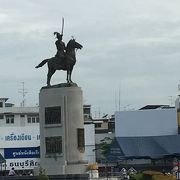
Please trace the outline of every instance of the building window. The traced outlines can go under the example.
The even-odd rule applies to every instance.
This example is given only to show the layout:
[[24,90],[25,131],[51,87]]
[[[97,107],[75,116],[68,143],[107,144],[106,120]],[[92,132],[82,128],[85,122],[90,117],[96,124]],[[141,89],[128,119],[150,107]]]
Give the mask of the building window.
[[46,137],[45,140],[46,150],[46,154],[52,154],[57,153],[61,154],[62,152],[62,136],[57,136],[53,137]]
[[10,122],[9,118],[6,118],[6,124],[9,124]]
[[95,128],[101,128],[101,123],[95,123]]
[[14,115],[6,115],[6,124],[14,124]]
[[0,108],[4,107],[3,106],[3,102],[0,102]]
[[90,116],[91,113],[90,108],[84,108],[83,110],[84,114],[89,114]]
[[21,119],[22,118],[26,116],[23,114],[20,115]]
[[39,123],[39,117],[37,116],[28,116],[27,119],[27,123]]
[[27,119],[28,124],[29,123],[31,123],[31,118],[29,116]]
[[46,107],[45,110],[45,124],[60,124],[61,122],[61,107],[59,106],[55,106],[57,107]]
[[0,114],[0,119],[4,119],[4,115],[2,114]]
[[36,122],[36,118],[34,117],[32,117],[32,123],[35,123]]
[[14,124],[14,117],[10,119],[11,124]]
[[39,121],[39,117],[36,117],[36,123],[37,123],[41,122]]

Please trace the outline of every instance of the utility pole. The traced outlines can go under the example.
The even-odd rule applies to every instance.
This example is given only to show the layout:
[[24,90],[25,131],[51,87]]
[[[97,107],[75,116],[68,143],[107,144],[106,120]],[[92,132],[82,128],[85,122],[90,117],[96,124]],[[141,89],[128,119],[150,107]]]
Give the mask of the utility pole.
[[119,85],[119,96],[118,101],[119,99],[118,106],[119,104],[119,109],[118,109],[120,113],[121,100],[121,87]]
[[173,104],[173,96],[169,96],[170,105],[172,108]]
[[28,93],[24,87],[24,84],[26,83],[22,82],[22,89],[19,89],[19,93],[23,94],[22,95],[22,101],[20,105],[21,107],[25,107],[25,95]]
[[117,111],[117,95],[115,90],[115,111]]

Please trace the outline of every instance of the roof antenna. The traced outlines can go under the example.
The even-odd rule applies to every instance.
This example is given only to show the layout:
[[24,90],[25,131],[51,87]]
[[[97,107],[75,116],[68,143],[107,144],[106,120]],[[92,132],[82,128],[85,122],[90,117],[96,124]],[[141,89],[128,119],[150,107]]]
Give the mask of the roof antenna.
[[20,105],[21,107],[25,107],[25,95],[28,93],[24,87],[24,84],[26,83],[22,82],[22,89],[19,89],[19,93],[23,94],[22,95],[22,101]]

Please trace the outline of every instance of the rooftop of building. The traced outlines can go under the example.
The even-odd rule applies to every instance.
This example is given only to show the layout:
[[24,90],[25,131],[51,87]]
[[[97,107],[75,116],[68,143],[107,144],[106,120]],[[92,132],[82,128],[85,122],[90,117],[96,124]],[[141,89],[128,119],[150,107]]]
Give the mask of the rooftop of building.
[[142,110],[155,109],[164,109],[175,108],[168,105],[147,105],[143,107],[138,110]]
[[180,135],[169,135],[165,136],[150,136],[130,137],[116,137],[113,142],[111,146],[110,151],[108,155],[109,160],[111,160],[115,158],[116,160],[127,159],[158,159],[163,158],[169,156],[180,156]]
[[5,102],[10,98],[0,98],[0,101],[5,101]]

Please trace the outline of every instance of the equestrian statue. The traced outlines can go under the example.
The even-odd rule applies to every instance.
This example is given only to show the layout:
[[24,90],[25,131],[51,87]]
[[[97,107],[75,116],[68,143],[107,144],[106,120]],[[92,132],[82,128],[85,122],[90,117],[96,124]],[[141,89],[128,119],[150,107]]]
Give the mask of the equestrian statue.
[[76,62],[76,51],[77,49],[81,49],[83,46],[77,42],[76,41],[72,36],[72,38],[67,44],[67,46],[65,46],[65,44],[62,40],[63,34],[64,20],[63,18],[62,25],[62,29],[61,34],[57,32],[54,32],[54,35],[56,35],[57,40],[55,43],[57,50],[57,52],[55,56],[48,59],[43,60],[40,64],[35,67],[37,68],[41,67],[47,63],[48,67],[47,82],[47,86],[50,86],[50,81],[52,76],[55,72],[57,70],[62,70],[67,71],[67,77],[66,79],[68,84],[73,83],[71,79],[73,68]]

